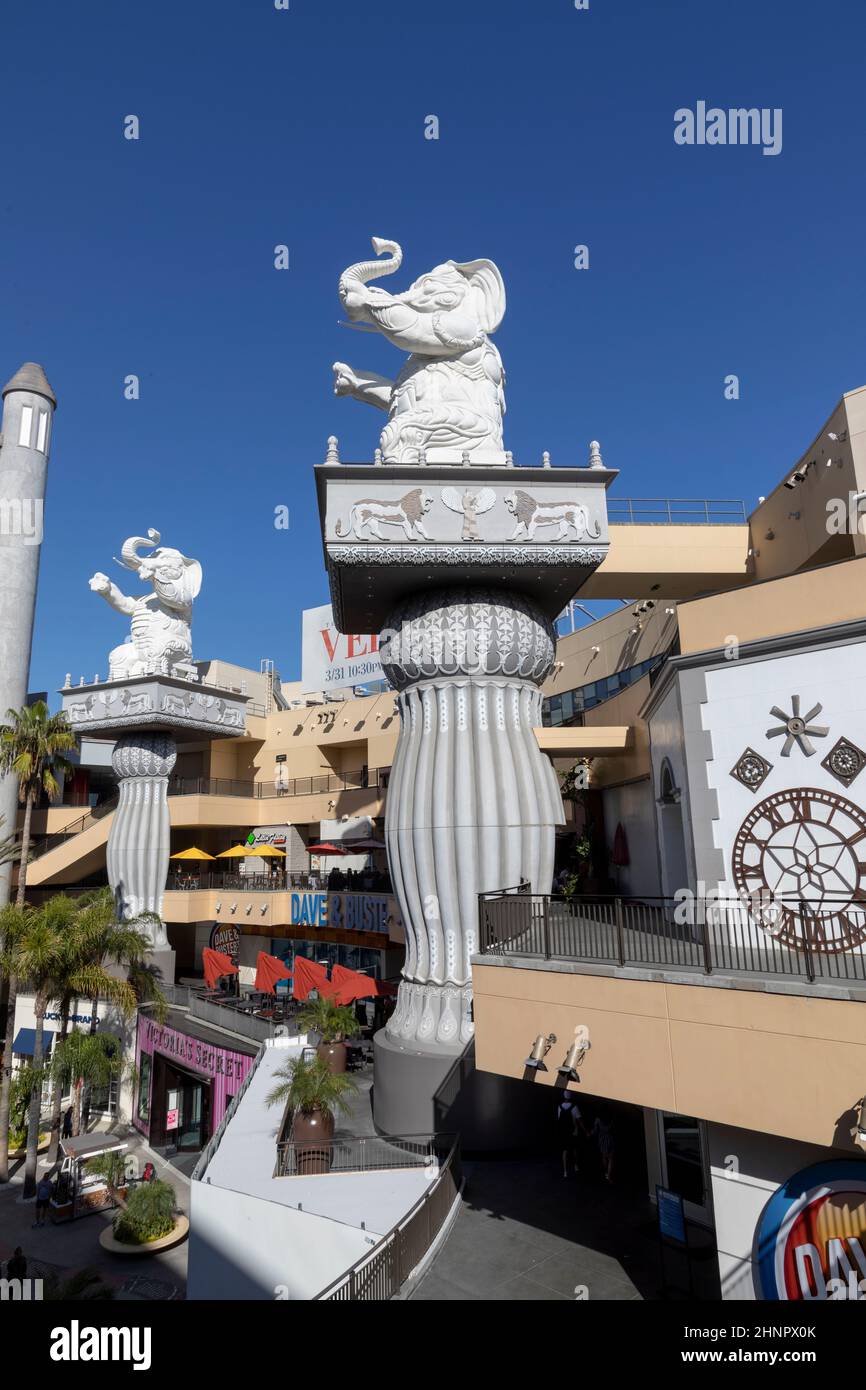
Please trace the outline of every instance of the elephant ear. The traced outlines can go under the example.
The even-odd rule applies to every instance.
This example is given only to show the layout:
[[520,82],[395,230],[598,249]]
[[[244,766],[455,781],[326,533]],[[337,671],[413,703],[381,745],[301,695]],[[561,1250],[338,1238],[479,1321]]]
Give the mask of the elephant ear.
[[484,258],[464,263],[450,262],[471,284],[476,293],[480,325],[488,334],[496,331],[504,316],[506,305],[506,297],[504,284],[499,268],[491,261]]
[[184,557],[185,575],[189,593],[190,601],[194,600],[198,595],[200,591],[202,580],[202,567],[200,562]]

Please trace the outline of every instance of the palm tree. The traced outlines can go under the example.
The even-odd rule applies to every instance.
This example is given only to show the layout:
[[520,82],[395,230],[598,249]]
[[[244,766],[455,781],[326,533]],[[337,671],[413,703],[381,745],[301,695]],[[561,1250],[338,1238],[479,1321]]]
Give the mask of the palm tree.
[[0,974],[8,983],[4,1029],[4,1043],[2,1070],[0,1078],[0,1182],[8,1182],[9,1170],[8,1155],[15,1013],[17,993],[17,982],[23,944],[32,914],[32,909],[7,905],[0,909]]
[[[93,1034],[75,1030],[57,1043],[52,1061],[51,1072],[55,1095],[60,1095],[67,1086],[71,1089],[73,1100],[73,1134],[80,1133],[81,1103],[84,1083],[103,1089],[122,1073],[123,1067],[122,1049],[118,1039],[108,1034]],[[52,1143],[56,1139],[52,1132]]]
[[[60,1025],[57,1046],[62,1046],[69,1033],[69,1015],[76,996],[80,968],[88,963],[104,967],[111,961],[125,969],[137,1001],[156,1003],[158,1016],[164,1014],[166,1005],[154,968],[147,964],[148,940],[141,928],[150,914],[145,914],[131,922],[117,922],[115,900],[109,887],[104,887],[77,898],[74,928],[67,941],[70,971],[59,999]],[[52,1095],[50,1160],[55,1162],[59,1146],[63,1087],[55,1075]],[[76,1135],[80,1130],[81,1110],[85,1108],[91,1084],[103,1084],[84,1073],[76,1098]],[[99,993],[91,997],[90,1035],[97,1036]]]
[[277,1083],[266,1097],[266,1105],[286,1104],[291,1111],[307,1115],[319,1114],[333,1118],[338,1110],[348,1113],[351,1108],[346,1098],[358,1092],[358,1086],[354,1079],[344,1073],[332,1073],[325,1062],[317,1056],[309,1061],[298,1058],[291,1059],[273,1072]]
[[[65,995],[107,998],[127,1017],[133,1015],[139,1001],[130,980],[111,974],[100,959],[95,960],[82,945],[97,934],[88,926],[89,902],[83,909],[72,899],[60,893],[38,908],[31,909],[28,928],[21,944],[19,974],[34,989],[35,1035],[33,1061],[34,1070],[41,1075],[44,1049],[44,1015],[52,999],[62,999]],[[35,1193],[39,1127],[41,1111],[41,1084],[34,1089],[31,1101],[24,1180],[24,1199]],[[139,933],[141,951],[146,949],[146,939]]]
[[33,808],[42,793],[54,801],[62,789],[57,776],[71,774],[74,769],[64,754],[77,749],[77,738],[64,711],[51,715],[44,701],[36,701],[18,711],[9,708],[6,718],[11,722],[0,726],[0,775],[15,775],[19,785],[19,799],[24,807],[17,899],[17,906],[23,906],[31,835],[31,821]]
[[[45,702],[38,701],[17,711],[7,710],[8,724],[0,725],[0,776],[13,775],[18,779],[19,797],[24,806],[24,820],[20,844],[20,858],[16,905],[23,912],[31,833],[32,810],[42,792],[54,800],[61,790],[58,775],[72,772],[72,766],[63,754],[76,748],[77,740],[64,713],[51,715]],[[3,1066],[0,1082],[0,1182],[8,1181],[8,1146],[10,1094],[18,975],[13,966],[17,933],[10,918],[4,913],[2,974],[6,989]],[[6,951],[6,937],[10,929],[12,934]]]
[[350,1006],[337,1004],[333,999],[325,996],[320,996],[314,1000],[308,1000],[299,1012],[297,1022],[302,1031],[314,1031],[320,1034],[323,1043],[338,1043],[357,1034],[360,1028],[356,1014]]

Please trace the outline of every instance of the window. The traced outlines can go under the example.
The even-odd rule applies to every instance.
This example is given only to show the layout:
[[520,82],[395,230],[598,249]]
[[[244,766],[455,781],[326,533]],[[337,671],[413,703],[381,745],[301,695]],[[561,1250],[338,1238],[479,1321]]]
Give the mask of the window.
[[139,1084],[137,1104],[137,1114],[140,1121],[147,1123],[149,1119],[149,1097],[152,1061],[150,1055],[142,1053],[140,1057],[139,1068]]
[[49,419],[48,411],[44,410],[40,410],[39,415],[37,437],[37,450],[43,453],[47,452],[48,423]]
[[29,406],[24,406],[21,412],[18,445],[30,448],[32,430],[33,408]]

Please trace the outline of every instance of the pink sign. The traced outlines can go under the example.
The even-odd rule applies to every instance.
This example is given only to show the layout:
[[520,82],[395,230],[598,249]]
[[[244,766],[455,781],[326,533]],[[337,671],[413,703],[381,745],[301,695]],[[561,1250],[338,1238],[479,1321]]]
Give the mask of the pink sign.
[[166,1130],[168,1131],[177,1129],[179,1121],[179,1113],[177,1109],[168,1110],[166,1120]]
[[[158,1022],[145,1014],[140,1014],[138,1022],[136,1063],[140,1070],[142,1056],[163,1055],[183,1069],[208,1078],[211,1082],[210,1132],[214,1133],[223,1118],[228,1105],[253,1065],[253,1057],[227,1048],[216,1046]],[[136,1105],[132,1121],[145,1133],[149,1133],[149,1122],[139,1116],[140,1107]],[[177,1119],[174,1125],[167,1123],[167,1129],[178,1129]],[[152,1087],[152,1075],[148,1076],[148,1088]],[[176,1113],[178,1107],[172,1107],[168,1114]],[[150,1113],[150,1106],[146,1105],[145,1114]]]

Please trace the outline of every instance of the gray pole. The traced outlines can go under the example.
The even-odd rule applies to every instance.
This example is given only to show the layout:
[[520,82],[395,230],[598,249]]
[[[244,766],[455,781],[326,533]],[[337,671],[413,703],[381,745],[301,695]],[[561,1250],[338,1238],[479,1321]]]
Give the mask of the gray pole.
[[[3,390],[2,441],[0,448],[0,723],[5,723],[7,710],[21,708],[26,702],[43,525],[43,509],[51,434],[56,398],[40,364],[25,362]],[[0,783],[0,815],[6,818],[3,833],[13,832],[17,814],[17,784],[10,776]],[[0,907],[9,901],[11,868],[0,865]]]

